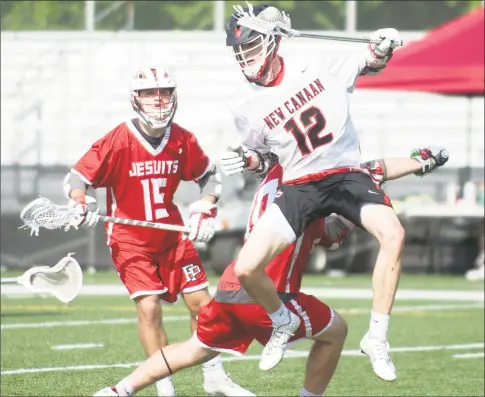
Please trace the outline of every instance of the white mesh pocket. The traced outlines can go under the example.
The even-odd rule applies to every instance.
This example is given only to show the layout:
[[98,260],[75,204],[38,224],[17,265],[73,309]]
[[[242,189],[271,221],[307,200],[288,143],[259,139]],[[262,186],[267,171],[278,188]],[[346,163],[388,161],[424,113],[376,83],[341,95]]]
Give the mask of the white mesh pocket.
[[73,300],[78,294],[82,287],[83,278],[82,271],[77,261],[70,254],[60,260],[56,265],[52,267],[43,266],[31,268],[24,276],[26,279],[26,288],[38,293],[50,293],[57,297],[62,302],[67,303]]

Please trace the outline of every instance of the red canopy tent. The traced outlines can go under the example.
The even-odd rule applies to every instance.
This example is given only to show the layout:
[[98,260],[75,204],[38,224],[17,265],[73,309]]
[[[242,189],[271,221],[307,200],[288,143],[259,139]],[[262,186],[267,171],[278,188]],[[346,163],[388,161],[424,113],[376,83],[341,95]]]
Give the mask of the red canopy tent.
[[395,51],[394,57],[384,71],[376,76],[363,76],[358,81],[357,88],[418,91],[447,94],[481,95],[485,93],[484,85],[484,7],[479,7],[478,9],[455,19],[430,31],[424,38]]

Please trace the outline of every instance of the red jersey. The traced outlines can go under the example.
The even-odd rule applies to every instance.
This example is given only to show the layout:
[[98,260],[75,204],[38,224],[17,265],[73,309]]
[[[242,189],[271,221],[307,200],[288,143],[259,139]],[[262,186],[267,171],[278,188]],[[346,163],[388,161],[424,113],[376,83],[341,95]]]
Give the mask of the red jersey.
[[[272,260],[266,268],[266,272],[275,284],[278,292],[291,293],[296,293],[300,291],[302,277],[311,252],[314,246],[321,240],[324,235],[325,229],[325,219],[317,219],[311,223],[300,237],[284,251]],[[282,180],[283,170],[279,164],[274,166],[260,185],[255,195],[252,205],[246,233],[246,239],[249,234],[256,223],[274,200],[278,187]],[[240,284],[234,273],[235,260],[225,270],[219,281],[218,290],[225,291],[236,291],[240,289]]]
[[[209,159],[199,145],[194,135],[173,122],[168,128],[158,148],[153,148],[141,134],[130,120],[119,125],[101,139],[94,143],[90,150],[74,165],[72,172],[77,173],[87,183],[96,188],[107,187],[107,212],[109,216],[181,225],[183,221],[180,213],[173,201],[173,196],[181,181],[196,180],[204,174],[210,165]],[[134,226],[107,223],[105,226],[107,235],[108,245],[116,245],[122,249],[137,250],[147,252],[158,252],[162,249],[174,245],[181,237],[181,233]]]

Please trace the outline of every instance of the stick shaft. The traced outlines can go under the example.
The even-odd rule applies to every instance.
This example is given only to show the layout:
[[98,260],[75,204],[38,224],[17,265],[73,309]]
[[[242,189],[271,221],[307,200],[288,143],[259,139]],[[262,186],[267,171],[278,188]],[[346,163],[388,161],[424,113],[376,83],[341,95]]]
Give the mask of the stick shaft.
[[[382,41],[382,39],[372,40],[368,37],[351,36],[345,35],[329,35],[314,33],[316,34],[299,32],[295,37],[330,40],[352,42],[363,43],[380,44]],[[402,46],[402,40],[400,44]]]
[[163,230],[176,231],[186,233],[190,233],[190,228],[184,226],[167,224],[153,222],[136,220],[121,218],[117,218],[105,216],[98,215],[100,220],[111,223],[145,227]]
[[14,284],[18,283],[18,278],[16,277],[11,277],[9,278],[1,278],[1,284]]

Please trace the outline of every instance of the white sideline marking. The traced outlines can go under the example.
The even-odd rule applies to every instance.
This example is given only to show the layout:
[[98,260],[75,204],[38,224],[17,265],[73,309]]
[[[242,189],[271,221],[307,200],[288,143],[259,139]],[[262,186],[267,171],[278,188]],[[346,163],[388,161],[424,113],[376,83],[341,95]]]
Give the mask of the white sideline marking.
[[[31,373],[60,372],[65,371],[75,371],[99,369],[110,368],[128,368],[135,367],[141,364],[141,362],[134,362],[132,363],[102,364],[71,366],[60,367],[30,368],[16,369],[1,371],[1,375],[15,375]],[[483,343],[475,343],[455,345],[429,346],[399,347],[395,348],[391,348],[390,352],[420,352],[427,351],[450,350],[454,350],[480,348],[484,348],[485,344]],[[261,355],[248,355],[241,357],[225,357],[223,361],[255,360],[259,360]],[[308,351],[303,351],[291,350],[286,353],[286,358],[305,358],[309,353]],[[342,353],[343,356],[349,356],[353,357],[357,356],[362,357],[366,357],[358,350],[344,350]]]
[[82,343],[80,344],[73,344],[57,345],[51,346],[51,349],[54,350],[62,351],[66,350],[83,349],[89,349],[94,348],[101,347],[105,346],[103,344],[91,343]]
[[[1,330],[8,329],[38,328],[46,328],[66,326],[78,326],[93,325],[98,324],[109,325],[128,324],[137,322],[137,318],[120,318],[116,319],[96,320],[65,321],[39,322],[23,323],[1,324]],[[188,319],[190,317],[187,315],[182,315],[180,316],[164,316],[162,321],[179,321]]]
[[485,357],[485,353],[483,352],[479,353],[472,353],[458,354],[454,354],[453,357],[456,358],[462,359],[477,358],[483,358]]
[[[397,291],[396,299],[409,300],[460,301],[468,301],[485,302],[483,291],[449,290],[432,290],[410,289],[402,289]],[[371,288],[338,288],[316,287],[303,287],[302,292],[323,298],[354,299],[372,299],[372,292]],[[112,284],[98,284],[94,285],[84,285],[79,295],[90,296],[127,296],[126,288],[122,285]],[[20,285],[4,285],[1,289],[2,295],[13,296],[13,297],[28,294],[33,294]],[[214,286],[209,288],[211,294],[214,295],[216,288]]]
[[[136,318],[120,318],[115,319],[95,320],[63,321],[42,322],[22,323],[2,324],[0,329],[14,329],[37,328],[46,328],[68,326],[101,325],[108,325],[129,324],[138,322]],[[425,305],[395,306],[392,311],[396,312],[437,311],[468,309],[483,309],[484,305],[481,303],[471,303],[467,305],[454,304],[446,305]],[[343,308],[341,309],[335,309],[339,312],[346,313],[366,313],[371,309],[365,308]],[[182,315],[178,316],[164,316],[162,321],[181,321],[189,318],[187,315]]]

